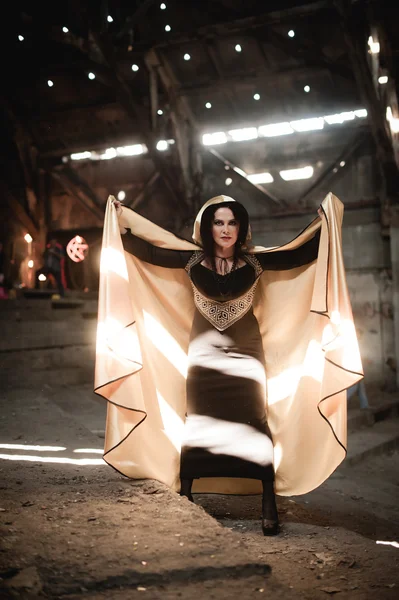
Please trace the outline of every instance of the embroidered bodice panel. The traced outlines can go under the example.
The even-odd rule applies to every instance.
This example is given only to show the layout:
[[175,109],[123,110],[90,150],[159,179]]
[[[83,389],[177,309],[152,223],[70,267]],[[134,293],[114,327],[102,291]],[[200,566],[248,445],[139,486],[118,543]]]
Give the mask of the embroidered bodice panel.
[[216,329],[223,331],[239,320],[251,309],[259,277],[263,270],[256,257],[246,257],[246,265],[237,269],[230,274],[216,277],[214,272],[200,264],[203,259],[203,254],[198,252],[193,255],[186,268],[192,283],[195,305],[198,310]]
[[186,267],[188,273],[193,284],[200,294],[213,301],[224,302],[234,300],[242,296],[251,289],[257,278],[262,273],[262,268],[256,257],[251,256],[245,257],[246,264],[231,273],[224,276],[217,275],[212,271],[200,263],[204,259],[202,252],[195,252]]

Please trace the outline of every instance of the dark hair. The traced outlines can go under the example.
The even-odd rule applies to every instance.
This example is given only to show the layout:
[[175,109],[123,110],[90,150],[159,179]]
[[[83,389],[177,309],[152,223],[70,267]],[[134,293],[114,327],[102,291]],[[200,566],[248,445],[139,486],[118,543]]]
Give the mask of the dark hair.
[[214,241],[212,233],[212,226],[215,212],[220,208],[228,208],[232,211],[235,218],[239,223],[239,230],[237,240],[234,249],[234,256],[237,258],[243,254],[242,248],[245,244],[248,232],[249,224],[249,216],[247,211],[241,203],[234,201],[228,201],[211,205],[205,209],[201,219],[200,232],[204,252],[208,258],[212,258],[214,254]]

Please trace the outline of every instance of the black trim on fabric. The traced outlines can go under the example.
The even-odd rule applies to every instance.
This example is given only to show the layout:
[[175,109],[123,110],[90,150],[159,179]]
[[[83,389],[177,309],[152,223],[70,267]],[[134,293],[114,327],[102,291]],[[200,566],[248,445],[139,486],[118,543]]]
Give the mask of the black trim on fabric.
[[[139,369],[108,381],[104,384],[97,386],[93,391],[94,393],[116,407],[142,414],[144,415],[142,419],[129,431],[125,437],[120,440],[117,444],[111,447],[108,451],[103,454],[103,460],[117,472],[122,475],[129,478],[130,477],[108,462],[105,457],[126,441],[126,440],[138,426],[142,424],[147,417],[147,412],[119,404],[109,399],[98,391],[103,388],[116,382],[136,374],[143,369],[143,364],[132,360],[126,357],[122,356],[123,360],[125,360],[140,367]],[[135,320],[124,326],[120,331],[125,330],[135,324],[137,320]],[[107,341],[107,347],[112,353],[114,351]]]
[[[143,418],[130,430],[124,438],[106,452],[103,456],[104,461],[118,473],[127,478],[133,479],[108,462],[105,457],[126,441],[129,437],[144,421],[147,417],[147,412],[137,409],[127,407],[116,403],[110,400],[97,391],[117,381],[136,374],[143,368],[143,364],[123,357],[126,360],[142,368],[117,378],[95,388],[93,392],[115,406],[143,414]],[[328,424],[336,441],[345,453],[345,459],[347,454],[347,449],[337,436],[331,423],[327,417],[321,412],[321,406],[324,401],[348,389],[357,382],[350,385],[319,400],[317,407],[319,414]],[[328,243],[328,250],[325,289],[325,311],[310,310],[310,312],[323,316],[330,320],[331,318],[328,313],[328,275],[330,264],[330,243]],[[354,375],[359,375],[358,382],[364,377],[363,373],[359,373],[345,368],[337,364],[324,356],[324,359],[334,366]],[[294,241],[310,228],[319,217],[316,217],[300,232],[288,243]],[[330,241],[330,227],[325,210],[321,204],[320,206],[327,221],[328,241]],[[203,253],[202,248],[193,242],[189,242],[198,246],[198,251],[193,252]],[[134,321],[122,329],[125,329],[136,323],[136,321]],[[273,249],[282,248],[288,244],[284,244]],[[136,212],[131,208],[124,205],[123,207]],[[188,242],[190,241],[182,237],[178,238]],[[188,265],[191,258],[185,268],[189,272]],[[255,253],[247,252],[250,256]],[[108,348],[113,351],[109,344]],[[177,238],[179,236],[173,233]],[[259,273],[258,278],[262,275]],[[248,494],[240,494],[244,496]],[[239,479],[244,479],[240,476]]]

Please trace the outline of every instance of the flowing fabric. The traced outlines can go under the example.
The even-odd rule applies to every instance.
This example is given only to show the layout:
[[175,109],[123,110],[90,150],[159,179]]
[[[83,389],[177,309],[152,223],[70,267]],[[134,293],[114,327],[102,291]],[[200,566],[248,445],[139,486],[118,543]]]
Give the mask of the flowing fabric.
[[[187,352],[195,309],[190,281],[184,269],[169,269],[144,262],[124,251],[120,232],[128,227],[133,234],[159,247],[184,251],[200,250],[200,245],[182,240],[130,210],[123,209],[119,219],[111,196],[106,207],[100,270],[100,287],[95,382],[95,392],[108,400],[104,460],[127,477],[157,479],[178,491],[180,484],[180,455],[186,411]],[[307,242],[321,226],[318,259],[311,264],[284,271],[273,270],[262,272],[252,306],[262,335],[267,391],[266,407],[267,421],[273,438],[276,492],[281,495],[294,495],[306,493],[320,485],[337,467],[346,456],[346,389],[361,379],[363,373],[343,264],[341,235],[343,204],[330,192],[322,203],[323,218],[316,218],[292,241],[278,248],[253,247],[252,252],[272,252],[297,248]],[[253,479],[205,477],[195,481],[193,491],[246,494],[261,492],[260,482]]]

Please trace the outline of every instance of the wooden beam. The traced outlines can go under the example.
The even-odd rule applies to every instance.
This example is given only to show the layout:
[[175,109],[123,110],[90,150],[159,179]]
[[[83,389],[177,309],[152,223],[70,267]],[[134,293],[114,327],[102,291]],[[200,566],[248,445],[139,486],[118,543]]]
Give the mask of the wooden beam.
[[343,160],[346,166],[353,158],[356,152],[368,138],[368,133],[362,132],[354,137],[340,154],[320,175],[318,179],[314,182],[311,185],[297,200],[297,202],[303,204],[307,197],[318,188],[329,181],[331,181],[338,175],[340,168],[340,164]]
[[242,170],[214,149],[212,148],[208,148],[208,151],[225,165],[231,169],[249,184],[255,188],[268,198],[281,207],[284,207],[284,202],[280,200],[269,192],[263,187],[248,180],[246,176],[242,174]]
[[144,186],[142,190],[138,193],[131,203],[126,203],[126,205],[135,210],[136,210],[143,200],[153,184],[158,180],[160,176],[159,172],[154,172],[151,176],[147,181]]
[[98,221],[99,225],[103,223],[104,217],[104,211],[102,211],[92,202],[91,198],[88,197],[76,186],[69,179],[62,171],[53,169],[50,173],[53,178],[58,181],[67,193],[69,195],[79,201],[82,206],[95,217]]
[[91,33],[92,37],[95,41],[98,51],[102,54],[104,63],[106,63],[112,73],[114,89],[121,104],[134,122],[144,139],[150,156],[157,171],[159,171],[169,191],[176,202],[180,203],[180,197],[175,184],[172,180],[166,167],[156,148],[157,140],[155,134],[148,130],[148,115],[143,111],[143,107],[139,106],[133,96],[130,87],[126,83],[115,59],[113,46],[108,36],[92,31]]
[[207,25],[183,35],[178,35],[170,37],[168,41],[155,43],[153,47],[160,49],[168,47],[177,46],[195,41],[202,40],[207,37],[213,37],[217,38],[226,37],[251,29],[256,29],[272,25],[281,25],[283,22],[296,19],[305,18],[309,15],[333,8],[329,0],[318,0],[320,1],[277,11],[267,12],[260,15],[237,19],[221,23]]
[[326,67],[310,67],[306,66],[289,68],[282,71],[271,71],[265,66],[262,67],[235,73],[221,79],[217,77],[209,78],[199,82],[181,84],[178,89],[179,94],[186,96],[197,96],[198,94],[212,91],[221,92],[234,88],[239,88],[254,83],[265,82],[270,86],[274,86],[286,82],[290,83],[297,78],[304,77],[321,76],[329,72]]

